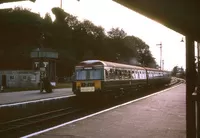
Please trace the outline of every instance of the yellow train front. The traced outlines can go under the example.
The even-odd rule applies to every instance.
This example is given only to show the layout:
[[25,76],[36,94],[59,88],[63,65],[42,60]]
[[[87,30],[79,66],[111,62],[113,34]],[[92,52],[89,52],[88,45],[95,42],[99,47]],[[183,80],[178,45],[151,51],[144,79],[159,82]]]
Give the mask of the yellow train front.
[[72,89],[75,95],[80,96],[87,96],[91,95],[92,96],[100,94],[102,87],[102,82],[104,79],[104,69],[102,64],[100,63],[93,64],[92,60],[91,62],[87,61],[89,62],[82,62],[75,67],[75,78],[73,82],[73,86]]

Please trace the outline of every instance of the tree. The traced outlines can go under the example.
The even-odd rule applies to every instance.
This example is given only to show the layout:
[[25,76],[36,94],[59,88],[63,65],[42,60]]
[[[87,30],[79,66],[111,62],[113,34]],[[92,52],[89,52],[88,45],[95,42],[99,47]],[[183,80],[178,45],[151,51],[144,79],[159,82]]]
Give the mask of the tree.
[[172,76],[176,76],[176,75],[178,71],[178,66],[175,66],[172,70]]
[[52,12],[55,16],[56,18],[54,22],[57,23],[65,23],[65,18],[67,17],[68,13],[67,13],[62,9],[58,7],[54,7],[56,8],[52,8]]
[[[33,13],[26,9],[18,8],[14,10],[10,9],[6,10],[0,10],[1,37],[0,40],[2,44],[0,51],[1,68],[11,68],[11,66],[17,68],[23,67],[23,68],[31,69],[31,60],[29,56],[31,50],[37,48],[41,43],[43,47],[55,49],[59,54],[59,59],[57,62],[57,76],[64,76],[72,74],[75,65],[79,62],[83,60],[90,59],[97,59],[110,61],[122,63],[138,65],[141,64],[145,66],[152,67],[156,66],[155,60],[152,56],[148,45],[139,38],[132,36],[128,36],[123,29],[115,28],[111,28],[106,35],[104,28],[100,26],[97,26],[90,21],[89,20],[79,21],[76,16],[74,16],[66,12],[62,9],[56,7],[52,9],[52,11],[56,18],[53,22],[48,12],[43,19],[39,14]],[[8,61],[10,65],[6,64]],[[7,59],[5,63],[5,59]]]
[[114,39],[122,39],[126,37],[127,36],[127,32],[126,34],[125,31],[123,29],[115,28],[111,28],[111,30],[107,32],[109,38]]

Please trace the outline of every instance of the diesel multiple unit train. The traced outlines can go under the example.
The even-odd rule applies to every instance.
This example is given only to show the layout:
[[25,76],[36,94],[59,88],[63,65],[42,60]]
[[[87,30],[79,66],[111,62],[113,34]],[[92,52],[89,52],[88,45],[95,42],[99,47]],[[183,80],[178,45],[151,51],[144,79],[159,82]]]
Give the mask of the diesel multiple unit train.
[[124,93],[128,92],[126,93],[134,92],[141,89],[145,88],[154,87],[165,85],[170,83],[171,79],[171,77],[170,72],[152,68],[141,67],[137,66],[122,64],[104,61],[98,60],[87,60],[81,62],[77,65],[75,67],[75,78],[73,82],[72,90],[76,96],[101,95],[116,95],[123,92]]

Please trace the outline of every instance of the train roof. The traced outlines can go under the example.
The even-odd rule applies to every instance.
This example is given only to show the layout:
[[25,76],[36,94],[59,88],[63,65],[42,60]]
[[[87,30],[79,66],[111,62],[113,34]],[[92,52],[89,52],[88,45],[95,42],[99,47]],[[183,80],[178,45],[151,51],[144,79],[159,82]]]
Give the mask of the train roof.
[[124,64],[111,62],[107,61],[97,60],[88,60],[80,62],[77,66],[85,66],[89,65],[87,66],[94,65],[103,65],[105,67],[109,67],[124,68],[130,68],[139,69],[143,69],[144,71],[144,68],[142,67],[131,65]]
[[162,71],[160,72],[164,71],[159,69],[153,68],[143,67],[147,70],[156,71]]
[[154,71],[164,72],[168,72],[170,71],[161,70],[154,68],[143,67],[131,65],[124,64],[111,62],[107,61],[99,60],[87,60],[83,61],[76,65],[76,67],[85,66],[89,66],[93,65],[91,66],[98,65],[96,66],[101,65],[105,67],[124,68],[128,68],[126,69],[130,68],[128,69],[132,68],[136,69],[140,69],[145,70],[143,69]]
[[147,70],[153,71],[164,72],[168,72],[169,73],[171,71],[157,69],[155,68],[153,68],[143,67]]

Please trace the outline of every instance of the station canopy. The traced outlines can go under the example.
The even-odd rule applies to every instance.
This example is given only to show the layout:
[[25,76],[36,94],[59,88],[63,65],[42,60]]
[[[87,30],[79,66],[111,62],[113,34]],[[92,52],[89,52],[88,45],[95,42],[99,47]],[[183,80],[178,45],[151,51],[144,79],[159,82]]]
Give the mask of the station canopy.
[[0,0],[0,4],[4,3],[17,2],[24,1],[28,1],[35,2],[37,0]]
[[126,7],[147,17],[160,23],[169,28],[186,36],[188,36],[192,37],[196,41],[200,41],[200,5],[199,7],[200,3],[199,1],[187,0],[177,0],[173,1],[167,0],[112,0]]

